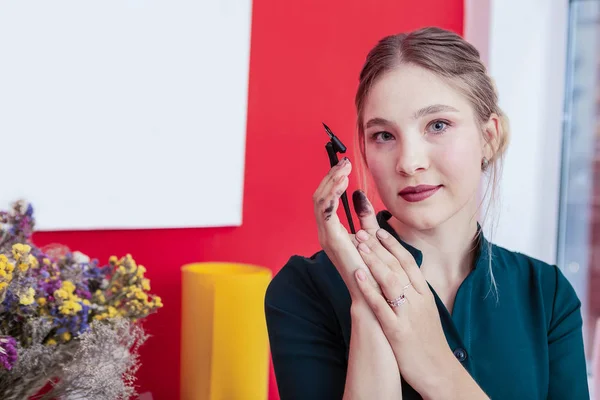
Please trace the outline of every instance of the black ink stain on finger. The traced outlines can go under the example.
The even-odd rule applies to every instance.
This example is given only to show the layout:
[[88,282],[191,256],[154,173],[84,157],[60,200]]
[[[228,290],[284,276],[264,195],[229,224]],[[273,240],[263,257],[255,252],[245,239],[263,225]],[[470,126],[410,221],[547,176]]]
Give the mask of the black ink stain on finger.
[[329,206],[324,210],[325,217],[325,221],[327,221],[331,218],[335,203],[334,204],[334,200],[330,200]]
[[371,212],[370,203],[366,196],[364,192],[360,190],[353,191],[352,199],[356,214],[360,217],[368,216]]
[[327,214],[328,212],[329,214],[333,211],[334,205],[334,200],[330,200],[329,206],[323,211]]

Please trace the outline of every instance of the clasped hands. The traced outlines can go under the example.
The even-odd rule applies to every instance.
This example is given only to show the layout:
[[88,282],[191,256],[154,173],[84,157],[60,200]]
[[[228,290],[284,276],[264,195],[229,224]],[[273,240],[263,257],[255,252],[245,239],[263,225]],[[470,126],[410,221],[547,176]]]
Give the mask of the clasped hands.
[[[401,374],[407,382],[422,394],[445,379],[452,379],[448,374],[460,367],[446,341],[433,293],[414,258],[395,237],[379,227],[373,207],[362,191],[355,191],[352,197],[355,210],[360,222],[361,229],[354,235],[350,235],[340,221],[337,215],[340,197],[348,186],[348,176],[351,170],[351,163],[345,158],[330,170],[313,195],[314,208],[320,244],[341,275],[349,290],[353,304],[366,304],[374,314],[391,346]],[[427,377],[434,377],[435,382],[429,381]]]

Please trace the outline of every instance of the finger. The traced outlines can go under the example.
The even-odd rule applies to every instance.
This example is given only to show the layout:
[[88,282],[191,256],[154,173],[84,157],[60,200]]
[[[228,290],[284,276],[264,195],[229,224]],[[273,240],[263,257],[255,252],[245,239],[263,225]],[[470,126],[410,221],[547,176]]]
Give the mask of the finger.
[[[358,241],[366,244],[372,252],[374,252],[377,256],[380,259],[392,270],[401,274],[401,275],[405,275],[404,271],[400,264],[399,260],[389,251],[382,245],[376,235],[376,231],[371,233],[371,234],[363,230],[361,230],[356,233],[356,237]],[[407,278],[402,280],[408,280],[408,276]]]
[[374,232],[375,230],[379,229],[379,225],[376,218],[376,214],[374,209],[371,203],[368,199],[365,193],[361,190],[354,191],[352,196],[353,204],[354,208],[359,220],[361,228],[365,230]]
[[[381,289],[379,285],[368,268],[366,270],[364,267],[364,259],[363,262],[363,268],[367,274],[368,281],[375,289],[378,293],[381,293]],[[359,242],[353,234],[349,234],[349,236],[355,248],[359,245]]]
[[344,156],[335,166],[331,167],[327,174],[323,178],[314,193],[313,197],[316,197],[320,194],[327,192],[330,188],[332,184],[334,184],[341,179],[341,176],[350,174],[351,168],[351,164],[348,159]]
[[348,186],[349,181],[348,176],[351,170],[351,164],[348,162],[339,167],[335,166],[336,170],[332,172],[332,179],[325,178],[319,187],[315,192],[313,196],[314,208],[315,216],[320,226],[326,228],[328,224],[336,226],[341,223],[337,215],[337,210],[339,206],[339,199]]
[[[347,157],[343,157],[342,159],[338,161],[336,165],[332,166],[323,180],[326,185],[328,184],[335,183],[335,181],[339,179],[341,174],[344,174],[344,170],[351,165],[350,161]],[[349,169],[347,172],[349,173]]]
[[400,271],[394,271],[379,258],[376,253],[372,251],[366,243],[362,241],[357,248],[363,260],[371,272],[376,281],[380,286],[385,297],[391,300],[396,298],[405,293],[406,287],[410,282],[408,277],[400,267]]
[[425,278],[412,255],[398,240],[383,229],[379,229],[376,234],[382,246],[386,248],[399,262],[400,265],[408,277],[410,282],[418,293],[423,294],[427,293],[429,290],[427,282]]
[[366,271],[363,269],[358,269],[355,273],[355,278],[360,291],[362,293],[365,300],[376,316],[380,323],[384,332],[390,332],[394,327],[397,322],[397,318],[395,312],[386,301],[383,296],[379,293],[370,285],[368,283],[366,279]]
[[[328,172],[313,195],[314,210],[319,232],[319,242],[346,282],[351,282],[354,271],[358,268],[366,268],[364,262],[357,251],[354,237],[348,234],[345,227],[341,223],[337,214],[341,196],[347,188],[349,181],[348,177],[352,169],[350,161],[345,157]],[[375,290],[380,291],[379,286],[370,273],[369,280]]]

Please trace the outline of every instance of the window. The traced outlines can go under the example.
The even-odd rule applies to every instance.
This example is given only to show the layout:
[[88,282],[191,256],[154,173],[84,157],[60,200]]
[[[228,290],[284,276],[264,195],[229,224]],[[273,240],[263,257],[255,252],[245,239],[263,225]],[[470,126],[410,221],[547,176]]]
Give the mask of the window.
[[558,264],[573,285],[582,302],[582,313],[584,321],[584,337],[588,366],[592,359],[592,350],[595,344],[594,339],[597,323],[600,319],[600,0],[572,0],[570,4],[569,38],[567,64],[567,82],[565,96],[565,120],[563,136],[563,144],[559,222]]

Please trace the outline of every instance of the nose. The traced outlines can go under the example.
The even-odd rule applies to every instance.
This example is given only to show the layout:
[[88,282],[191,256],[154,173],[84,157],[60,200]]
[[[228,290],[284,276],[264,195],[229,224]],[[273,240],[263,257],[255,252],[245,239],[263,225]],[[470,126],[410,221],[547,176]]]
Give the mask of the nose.
[[396,165],[396,172],[405,176],[411,176],[428,169],[429,163],[427,155],[426,144],[419,139],[412,139],[401,141],[398,145],[398,157]]

